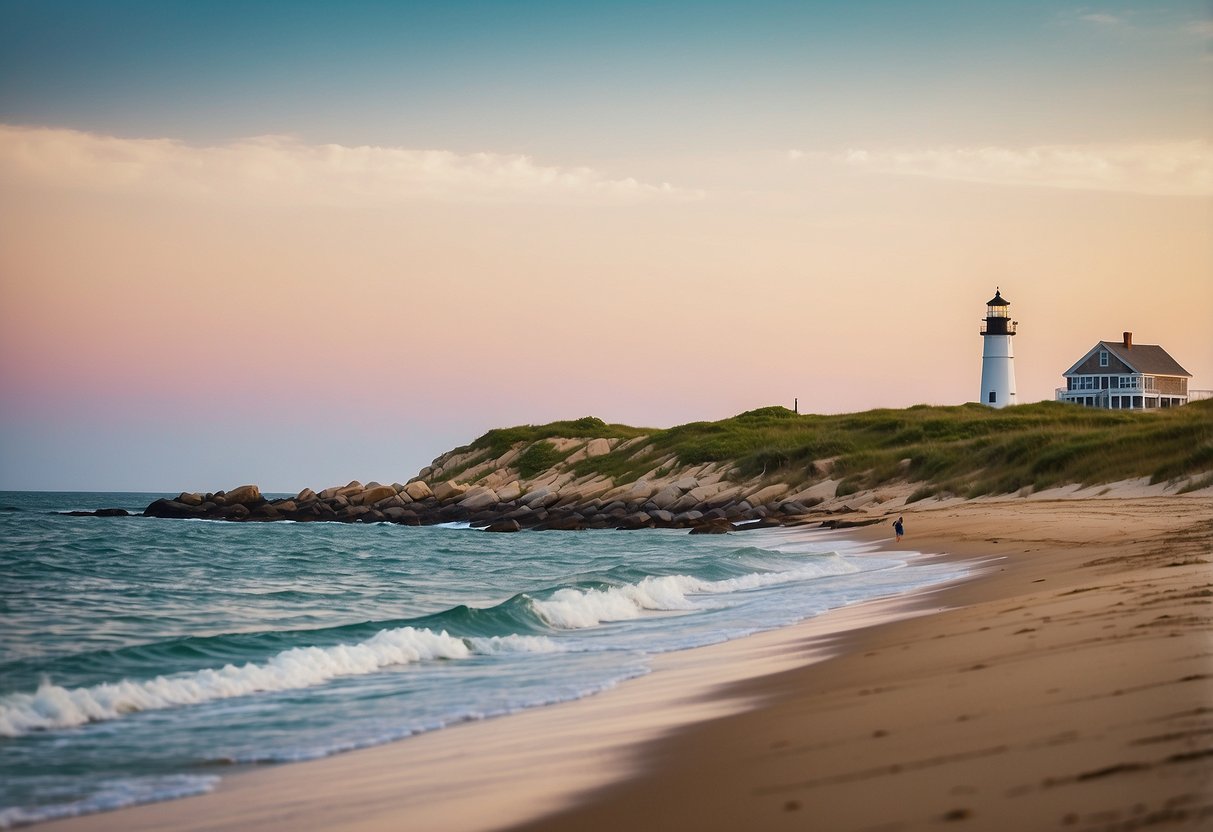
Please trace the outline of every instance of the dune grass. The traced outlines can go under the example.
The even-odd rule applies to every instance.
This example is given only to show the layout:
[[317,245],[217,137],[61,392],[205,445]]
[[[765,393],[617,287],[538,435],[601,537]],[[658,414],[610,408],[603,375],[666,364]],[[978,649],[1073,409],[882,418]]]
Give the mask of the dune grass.
[[1213,399],[1171,409],[1143,411],[1098,410],[1050,401],[997,410],[975,404],[942,407],[924,406],[834,415],[800,415],[781,407],[767,407],[715,422],[695,422],[660,431],[607,424],[595,418],[490,431],[469,447],[502,452],[516,442],[534,442],[556,436],[619,438],[648,437],[644,445],[577,462],[574,471],[580,476],[594,474],[610,476],[618,483],[634,480],[672,455],[684,467],[712,462],[729,464],[732,479],[743,480],[763,476],[796,484],[830,477],[841,480],[840,494],[899,480],[920,483],[915,500],[946,493],[970,497],[1075,483],[1088,485],[1146,476],[1154,483],[1213,473]]

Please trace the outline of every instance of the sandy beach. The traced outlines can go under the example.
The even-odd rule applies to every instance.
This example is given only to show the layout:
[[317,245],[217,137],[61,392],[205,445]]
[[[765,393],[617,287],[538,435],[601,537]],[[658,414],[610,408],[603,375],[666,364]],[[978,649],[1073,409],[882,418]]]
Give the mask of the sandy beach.
[[[795,627],[657,659],[651,674],[589,699],[439,731],[394,744],[307,763],[224,774],[212,794],[39,825],[43,830],[496,829],[735,829],[912,830],[952,824],[977,829],[1131,830],[1145,827],[1208,828],[1213,822],[1213,497],[1117,496],[1115,491],[1100,496],[915,503],[904,512],[908,535],[901,548],[972,563],[973,579],[919,594],[846,608]],[[846,532],[896,548],[887,523]]]

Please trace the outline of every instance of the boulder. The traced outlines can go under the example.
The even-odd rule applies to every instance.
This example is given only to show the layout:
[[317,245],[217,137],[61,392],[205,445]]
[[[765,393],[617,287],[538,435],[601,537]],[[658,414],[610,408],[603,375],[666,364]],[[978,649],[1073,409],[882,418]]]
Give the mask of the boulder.
[[671,509],[672,506],[681,499],[683,491],[674,486],[668,486],[651,497],[649,501],[654,506],[659,509]]
[[248,507],[240,503],[227,505],[222,507],[216,512],[216,516],[225,520],[244,520],[249,517],[250,511]]
[[757,506],[769,504],[789,490],[789,486],[785,483],[777,483],[758,490],[748,495],[747,500],[752,506]]
[[684,493],[692,490],[698,487],[699,483],[697,479],[693,477],[685,477],[673,483],[671,487],[675,488]]
[[433,496],[442,502],[446,502],[460,498],[467,492],[468,486],[447,480],[436,484],[432,489]]
[[481,487],[477,487],[469,490],[460,501],[459,504],[470,511],[480,511],[498,503],[499,501],[497,493],[489,488]]
[[622,530],[630,530],[646,528],[652,528],[654,525],[653,519],[646,512],[636,512],[625,516],[619,520],[618,528]]
[[336,512],[335,519],[342,522],[352,522],[371,511],[371,509],[365,506],[357,506],[349,505]]
[[491,532],[516,532],[521,531],[521,524],[515,519],[503,519],[495,522],[486,527],[484,531]]
[[610,442],[604,438],[598,438],[592,440],[584,447],[585,456],[591,458],[605,455],[611,452]]
[[373,508],[382,511],[388,508],[397,507],[403,508],[410,501],[406,498],[399,494],[394,494],[390,496],[378,501],[373,504]]
[[498,500],[501,502],[512,502],[519,499],[522,495],[522,488],[520,483],[515,480],[496,489]]
[[145,508],[143,516],[163,518],[183,518],[199,516],[202,512],[201,507],[193,507],[177,501],[163,498],[154,501]]
[[520,502],[534,509],[551,505],[559,500],[559,496],[558,492],[548,486],[541,486],[520,498]]
[[250,515],[254,517],[274,520],[281,519],[281,515],[280,510],[271,503],[264,502],[252,509]]
[[624,499],[629,502],[640,502],[648,499],[655,493],[657,488],[644,479],[640,479],[631,485],[624,494]]
[[363,505],[372,506],[379,502],[396,496],[397,492],[391,485],[370,485],[362,493],[358,502]]
[[559,517],[550,518],[534,527],[539,531],[580,531],[584,529],[584,521],[578,514],[570,514]]
[[246,506],[260,503],[264,500],[257,485],[243,485],[227,491],[224,494],[224,502],[227,506],[242,505]]
[[202,494],[196,493],[183,492],[178,497],[176,501],[191,506],[199,506],[204,502]]
[[[323,490],[319,493],[318,497],[323,500],[330,500],[337,496],[339,489],[338,487],[331,487]],[[302,499],[302,491],[300,496]]]
[[725,534],[735,530],[733,524],[726,520],[720,519],[713,519],[711,520],[706,520],[692,527],[689,533],[693,535],[706,534]]
[[284,500],[273,504],[277,511],[283,513],[295,513],[298,509],[298,504],[293,500]]
[[677,513],[699,508],[702,504],[700,500],[694,496],[690,491],[666,507],[671,511]]
[[434,496],[429,486],[424,481],[416,480],[406,485],[403,493],[407,494],[411,499],[416,501],[425,499]]

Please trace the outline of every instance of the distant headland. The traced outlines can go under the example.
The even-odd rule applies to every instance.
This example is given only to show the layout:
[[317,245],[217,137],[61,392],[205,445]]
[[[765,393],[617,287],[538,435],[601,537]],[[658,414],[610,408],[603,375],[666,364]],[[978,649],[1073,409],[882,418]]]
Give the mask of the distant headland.
[[175,498],[155,500],[144,512],[145,516],[240,521],[324,521],[421,525],[463,521],[490,531],[679,528],[705,533],[778,525],[813,523],[834,527],[877,521],[839,517],[880,507],[889,512],[921,500],[969,499],[986,495],[1031,494],[1068,487],[1070,491],[1128,481],[1168,493],[1188,493],[1213,488],[1213,399],[1171,409],[1147,412],[1096,410],[1049,402],[997,410],[975,404],[945,407],[921,406],[836,415],[801,415],[782,407],[767,407],[715,422],[696,422],[667,429],[647,429],[607,423],[595,417],[491,430],[471,443],[444,453],[408,481],[389,484],[355,482],[268,500],[254,484],[213,493],[184,492]]

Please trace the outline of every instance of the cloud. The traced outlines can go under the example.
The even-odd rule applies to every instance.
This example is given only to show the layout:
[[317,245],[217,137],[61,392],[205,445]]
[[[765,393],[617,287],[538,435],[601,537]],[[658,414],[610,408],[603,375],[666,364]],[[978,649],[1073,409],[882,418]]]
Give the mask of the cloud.
[[998,147],[954,147],[890,150],[852,149],[832,154],[800,152],[802,158],[811,158],[873,173],[914,176],[1005,186],[1037,187],[1159,195],[1213,196],[1213,142],[1195,140],[1189,141],[1103,145],[1042,145],[1024,148]]
[[58,188],[204,199],[264,200],[289,204],[346,204],[424,200],[455,202],[504,202],[624,204],[656,200],[699,199],[703,193],[666,184],[651,184],[632,178],[613,178],[592,168],[543,165],[524,155],[305,143],[294,137],[262,136],[209,146],[196,146],[172,139],[130,139],[66,129],[0,125],[0,181],[19,181]]

